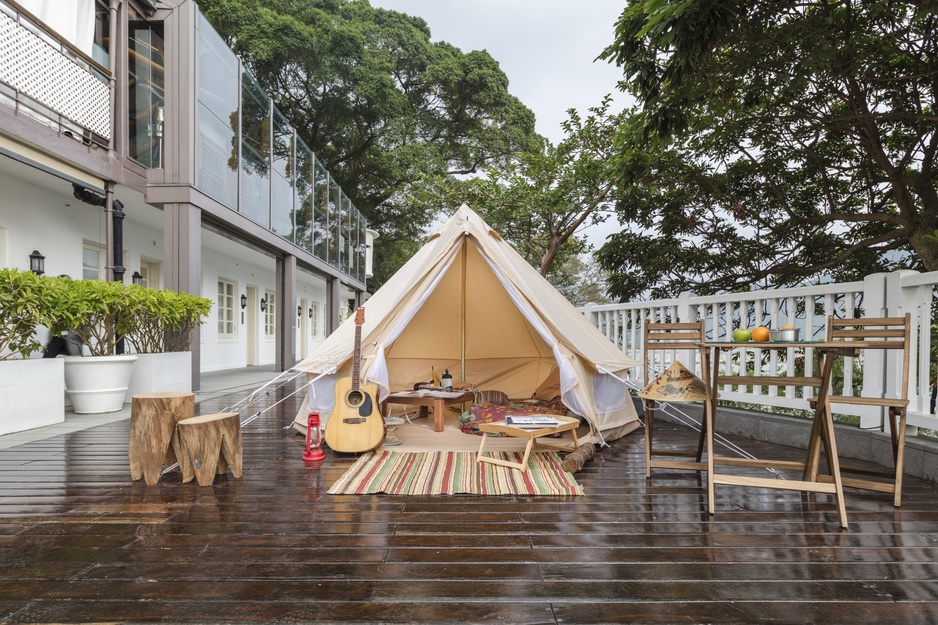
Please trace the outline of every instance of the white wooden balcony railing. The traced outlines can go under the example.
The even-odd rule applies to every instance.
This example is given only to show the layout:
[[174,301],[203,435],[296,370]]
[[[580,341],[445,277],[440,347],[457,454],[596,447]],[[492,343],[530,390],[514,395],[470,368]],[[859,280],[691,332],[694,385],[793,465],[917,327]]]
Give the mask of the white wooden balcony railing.
[[[642,329],[645,322],[692,322],[705,319],[708,341],[732,341],[732,331],[738,327],[753,328],[760,325],[777,328],[788,323],[801,330],[801,340],[822,340],[826,334],[826,321],[829,315],[843,318],[911,315],[913,328],[909,396],[909,425],[938,431],[938,420],[931,410],[932,365],[931,330],[938,273],[899,272],[871,275],[859,282],[826,284],[817,286],[705,296],[685,294],[675,299],[603,305],[590,304],[579,308],[599,329],[625,353],[643,363]],[[901,352],[897,350],[886,354],[879,350],[871,350],[859,357],[843,359],[843,373],[835,376],[837,394],[896,397],[901,377]],[[743,366],[754,375],[811,375],[816,367],[811,346],[793,347],[785,352],[760,349],[752,342],[721,355],[721,371],[737,372]],[[812,388],[755,386],[747,387],[724,385],[719,390],[720,400],[807,411],[807,399],[816,392]],[[836,413],[860,417],[860,428],[875,429],[885,426],[883,410],[875,407],[835,405]],[[659,371],[677,359],[700,375],[699,352],[671,353],[656,351],[653,367]],[[637,388],[642,382],[642,370],[636,367],[630,376]]]
[[0,2],[0,102],[15,108],[22,114],[46,124],[79,141],[107,147],[111,136],[111,112],[110,75],[109,71],[53,32],[47,30],[27,15],[4,2]]

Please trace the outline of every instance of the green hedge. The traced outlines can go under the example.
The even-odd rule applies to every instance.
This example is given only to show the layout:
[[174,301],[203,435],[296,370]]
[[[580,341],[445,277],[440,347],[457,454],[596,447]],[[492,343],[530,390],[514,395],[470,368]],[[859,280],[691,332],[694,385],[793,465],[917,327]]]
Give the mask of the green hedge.
[[37,276],[31,272],[8,268],[0,270],[0,351],[10,350],[5,358],[16,357],[26,358],[43,347],[34,336],[36,325],[48,326],[53,337],[71,331],[96,356],[114,354],[119,341],[123,338],[139,353],[188,351],[192,330],[203,323],[211,308],[211,300],[190,294],[97,280],[72,280],[66,277]]
[[50,287],[49,280],[33,273],[10,268],[2,268],[0,272],[0,360],[19,358],[27,358],[34,352],[42,350],[43,346],[34,334],[38,325],[49,325],[48,311],[53,310],[57,302],[57,291]]

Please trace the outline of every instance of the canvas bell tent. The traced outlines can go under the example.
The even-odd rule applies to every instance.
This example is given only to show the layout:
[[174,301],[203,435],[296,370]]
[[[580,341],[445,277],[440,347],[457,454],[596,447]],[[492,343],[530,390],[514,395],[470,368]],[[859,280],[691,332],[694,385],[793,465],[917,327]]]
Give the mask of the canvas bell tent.
[[[364,321],[361,327],[361,384],[377,384],[381,400],[391,392],[412,390],[415,383],[431,381],[431,367],[441,374],[448,369],[454,380],[470,383],[478,390],[500,390],[512,398],[554,399],[558,394],[570,411],[584,417],[593,431],[610,441],[635,429],[638,418],[624,380],[627,369],[641,364],[621,352],[473,211],[464,205],[389,281],[364,304]],[[353,315],[334,332],[311,355],[293,368],[307,373],[310,384],[307,408],[317,410],[325,418],[333,411],[335,381],[351,375],[356,327]],[[306,433],[305,410],[295,420],[296,430]]]

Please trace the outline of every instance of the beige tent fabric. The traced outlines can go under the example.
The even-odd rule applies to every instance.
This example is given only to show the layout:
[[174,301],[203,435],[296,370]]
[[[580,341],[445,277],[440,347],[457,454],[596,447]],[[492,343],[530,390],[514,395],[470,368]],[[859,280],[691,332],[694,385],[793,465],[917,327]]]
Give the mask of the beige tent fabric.
[[[622,353],[475,213],[465,205],[366,303],[361,346],[363,383],[378,383],[383,398],[388,392],[412,389],[415,383],[430,381],[432,366],[441,375],[447,368],[456,381],[465,381],[480,389],[499,390],[514,398],[554,395],[559,388],[568,407],[585,417],[598,433],[629,430],[622,427],[638,419],[623,382],[627,369],[641,364]],[[355,333],[354,319],[348,319],[294,370],[307,371],[310,381],[325,373],[314,385],[310,405],[326,416],[332,410],[335,395],[329,392],[337,378],[350,375]],[[305,434],[306,419],[302,413],[296,421]]]

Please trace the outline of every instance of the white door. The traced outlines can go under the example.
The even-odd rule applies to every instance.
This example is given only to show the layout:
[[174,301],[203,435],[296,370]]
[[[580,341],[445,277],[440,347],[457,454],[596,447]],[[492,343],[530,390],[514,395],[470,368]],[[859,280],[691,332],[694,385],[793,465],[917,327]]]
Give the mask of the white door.
[[310,320],[308,312],[309,308],[309,302],[305,299],[301,299],[299,305],[300,310],[297,322],[299,327],[299,359],[301,360],[306,358],[308,352],[309,336]]
[[142,285],[149,288],[161,289],[161,262],[152,260],[141,257],[140,273],[143,279]]
[[257,331],[259,304],[256,287],[251,286],[247,286],[247,312],[245,325],[246,331],[246,364],[250,366],[258,364],[258,335]]

